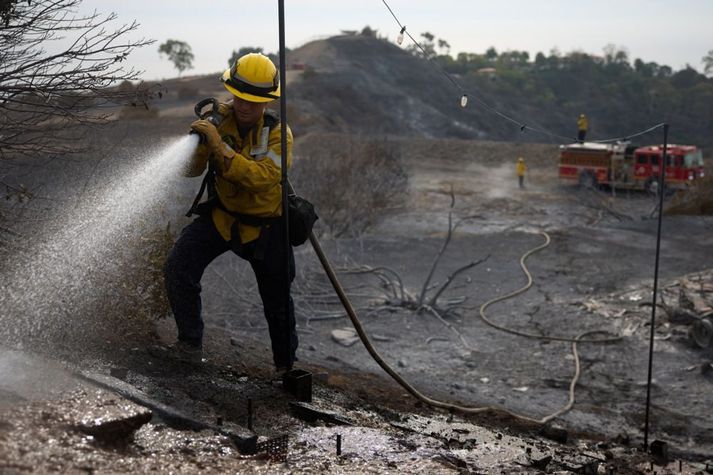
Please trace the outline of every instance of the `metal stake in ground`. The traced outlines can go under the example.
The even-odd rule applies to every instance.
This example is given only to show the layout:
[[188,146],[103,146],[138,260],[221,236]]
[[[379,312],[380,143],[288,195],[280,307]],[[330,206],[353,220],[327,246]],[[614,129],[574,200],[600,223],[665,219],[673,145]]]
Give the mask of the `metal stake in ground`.
[[663,129],[664,133],[663,152],[659,160],[659,182],[658,186],[659,196],[659,208],[655,260],[652,311],[650,329],[648,372],[646,402],[645,417],[644,440],[644,450],[648,450],[649,417],[650,413],[650,400],[652,377],[653,351],[654,343],[657,291],[659,268],[661,236],[663,211],[663,205],[665,190],[665,170],[668,142],[668,134],[669,124],[663,123]]
[[342,450],[342,438],[341,434],[337,434],[336,437],[336,450],[337,456],[341,456]]
[[[288,208],[287,143],[287,112],[286,71],[285,34],[284,0],[279,0],[278,17],[279,15],[279,52],[280,86],[281,90],[280,97],[281,146],[281,163],[282,213],[284,228],[285,258],[284,266],[285,276],[284,302],[285,306],[285,324],[287,327],[287,354],[292,356],[292,329],[289,316],[290,300],[290,280],[289,276],[290,258],[290,250]],[[291,366],[292,361],[288,362]]]

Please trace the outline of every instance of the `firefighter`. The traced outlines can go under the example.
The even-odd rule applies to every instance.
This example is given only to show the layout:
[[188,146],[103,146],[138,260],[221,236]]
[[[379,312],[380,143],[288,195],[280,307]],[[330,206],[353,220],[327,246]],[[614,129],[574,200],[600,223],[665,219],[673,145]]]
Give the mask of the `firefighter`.
[[524,182],[525,174],[527,170],[527,166],[526,165],[523,157],[519,157],[517,161],[516,168],[516,172],[518,179],[519,184],[519,188],[524,188]]
[[584,142],[585,138],[588,128],[588,120],[585,114],[581,113],[577,121],[578,131],[578,140],[580,143]]
[[[287,151],[281,150],[281,124],[274,114],[266,110],[267,104],[280,96],[280,85],[278,71],[270,58],[258,53],[249,53],[239,58],[222,76],[223,85],[232,95],[232,101],[219,106],[220,123],[217,127],[207,120],[196,120],[190,127],[203,138],[188,167],[186,176],[200,176],[208,166],[208,200],[191,209],[199,216],[183,229],[165,263],[165,285],[178,330],[178,342],[164,348],[161,354],[195,362],[202,360],[203,321],[201,315],[201,278],[205,269],[216,257],[230,250],[249,263],[254,271],[272,344],[273,361],[278,372],[287,371],[293,366],[297,344],[292,298],[286,306],[286,290],[294,278],[295,268],[292,248],[286,245],[281,213],[281,153],[287,153],[287,165],[291,164],[293,135],[287,129]],[[289,275],[285,273],[286,252],[289,253]]]

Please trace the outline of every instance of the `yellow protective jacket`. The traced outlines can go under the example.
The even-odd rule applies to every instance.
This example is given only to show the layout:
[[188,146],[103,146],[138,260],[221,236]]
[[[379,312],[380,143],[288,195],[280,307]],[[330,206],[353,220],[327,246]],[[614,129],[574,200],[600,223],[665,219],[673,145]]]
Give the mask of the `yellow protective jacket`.
[[580,117],[577,122],[578,128],[578,130],[585,131],[587,131],[588,127],[588,119],[585,117]]
[[[281,215],[281,122],[270,130],[265,124],[264,116],[243,138],[239,134],[231,104],[221,104],[220,109],[223,119],[217,129],[221,137],[235,152],[229,168],[221,175],[215,178],[216,192],[220,201],[225,208],[233,212],[260,217],[275,217]],[[200,144],[197,149],[185,173],[188,177],[199,176],[205,171],[211,152],[206,145]],[[221,236],[227,241],[231,239],[231,230],[236,218],[219,208],[213,208],[212,219]],[[258,239],[260,228],[239,223],[240,242],[245,243]],[[291,167],[293,136],[288,126],[287,133],[287,165]]]
[[526,165],[524,161],[518,161],[516,165],[516,170],[517,176],[525,176],[526,169],[527,169]]

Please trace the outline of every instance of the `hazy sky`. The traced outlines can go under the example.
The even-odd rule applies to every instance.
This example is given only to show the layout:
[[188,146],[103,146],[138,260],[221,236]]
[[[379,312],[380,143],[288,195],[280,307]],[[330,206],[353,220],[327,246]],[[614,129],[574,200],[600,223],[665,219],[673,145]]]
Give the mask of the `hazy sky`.
[[[426,30],[450,42],[452,54],[464,51],[481,53],[493,45],[499,51],[514,49],[548,53],[554,46],[564,53],[574,50],[600,55],[604,46],[610,43],[626,47],[632,60],[638,57],[680,69],[688,63],[700,71],[702,57],[713,48],[713,0],[603,0],[591,1],[561,0],[386,0],[414,37]],[[139,35],[157,40],[156,44],[134,52],[128,59],[132,66],[145,71],[144,79],[158,79],[177,76],[172,64],[158,55],[158,44],[170,38],[188,42],[195,56],[194,67],[185,74],[206,74],[224,70],[232,50],[245,46],[263,46],[268,53],[278,51],[277,1],[212,0],[194,1],[164,0],[84,0],[82,10],[96,10],[101,13],[116,12],[122,22],[139,21]],[[362,29],[366,24],[393,39],[398,35],[398,27],[381,0],[286,0],[286,42],[288,47],[295,48],[311,40],[339,34],[340,30]]]

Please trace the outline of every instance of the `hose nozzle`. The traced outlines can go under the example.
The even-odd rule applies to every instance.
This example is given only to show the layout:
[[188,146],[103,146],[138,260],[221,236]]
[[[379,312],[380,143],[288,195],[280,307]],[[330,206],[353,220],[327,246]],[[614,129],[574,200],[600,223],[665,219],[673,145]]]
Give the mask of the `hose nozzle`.
[[[204,98],[195,105],[194,110],[195,115],[201,119],[207,120],[217,127],[221,121],[221,117],[219,113],[219,101],[215,98]],[[205,143],[205,136],[191,129],[190,134],[198,134],[200,138],[200,144]],[[207,106],[211,106],[210,108],[204,111]]]

